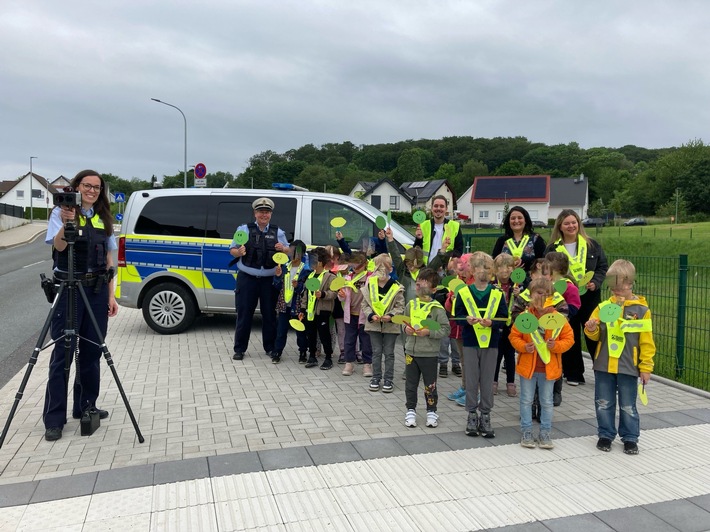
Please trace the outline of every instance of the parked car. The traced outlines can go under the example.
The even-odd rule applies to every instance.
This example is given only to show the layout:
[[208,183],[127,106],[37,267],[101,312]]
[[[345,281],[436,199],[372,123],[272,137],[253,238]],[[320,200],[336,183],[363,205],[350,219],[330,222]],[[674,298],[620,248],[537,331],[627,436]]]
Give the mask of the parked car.
[[583,220],[582,219],[582,224],[586,227],[603,227],[606,223],[605,219],[603,218],[587,218]]
[[533,220],[532,222],[532,226],[535,228],[548,228],[548,226],[545,222],[537,220]]
[[627,221],[622,225],[626,226],[643,226],[648,225],[646,220],[642,217],[635,217],[637,218],[632,218]]

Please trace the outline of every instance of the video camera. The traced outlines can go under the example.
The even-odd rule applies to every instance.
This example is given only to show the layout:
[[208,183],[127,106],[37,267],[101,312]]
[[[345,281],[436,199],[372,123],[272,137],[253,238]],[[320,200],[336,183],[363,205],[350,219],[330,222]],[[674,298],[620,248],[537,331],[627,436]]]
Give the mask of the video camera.
[[82,203],[81,198],[81,193],[70,187],[64,187],[63,192],[59,192],[54,194],[53,198],[53,202],[54,206],[80,207]]

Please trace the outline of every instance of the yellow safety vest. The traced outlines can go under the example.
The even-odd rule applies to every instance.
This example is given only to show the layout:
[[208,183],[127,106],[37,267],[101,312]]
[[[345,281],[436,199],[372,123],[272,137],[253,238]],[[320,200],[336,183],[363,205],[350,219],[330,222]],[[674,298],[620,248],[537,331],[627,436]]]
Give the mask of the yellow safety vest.
[[[485,309],[481,309],[477,306],[470,288],[459,290],[457,296],[460,296],[469,315],[481,319],[490,319],[494,317],[504,296],[500,290],[494,289],[490,290],[488,305]],[[484,327],[479,322],[473,325],[475,334],[479,344],[483,348],[489,347],[492,327]]]
[[[307,321],[313,321],[315,316],[315,306],[316,302],[315,291],[308,291],[307,310]],[[317,277],[321,284],[322,285],[323,278],[327,270],[323,270],[319,276]],[[315,277],[315,270],[309,274],[308,279]]]
[[567,255],[569,259],[569,265],[570,271],[578,286],[580,283],[586,272],[587,246],[587,241],[578,235],[577,242],[577,253],[574,257],[569,253],[562,240],[558,240],[556,248],[556,251],[561,252]]
[[[652,320],[648,319],[642,319],[628,320],[621,318],[612,323],[607,323],[607,344],[609,353],[609,357],[617,359],[621,357],[626,342],[625,333],[631,333],[652,332]],[[612,302],[608,300],[603,302],[599,306],[600,310]]]
[[512,256],[516,258],[521,258],[523,253],[524,249],[529,241],[529,235],[524,235],[519,244],[516,244],[513,238],[507,239],[506,244],[511,253]]
[[426,302],[421,300],[417,297],[416,299],[411,301],[409,306],[410,312],[411,324],[414,329],[421,328],[421,322],[427,318],[432,308],[444,308],[438,301],[434,300]]
[[[91,222],[92,226],[96,229],[105,229],[105,226],[99,215],[96,213],[91,217]],[[86,216],[79,214],[79,226],[86,226]]]
[[398,283],[393,283],[384,297],[380,298],[378,280],[377,276],[371,276],[368,281],[368,285],[370,300],[372,308],[376,315],[382,317],[394,298],[400,287]]
[[[289,262],[284,278],[284,300],[286,304],[290,303],[293,297],[294,291],[292,284],[291,273],[291,265]],[[298,267],[295,273],[295,277],[297,280],[300,274],[303,269],[304,265],[302,262]]]
[[[420,225],[422,232],[422,241],[423,239],[422,248],[424,255],[423,259],[425,266],[428,262],[428,259],[431,246],[431,242],[432,220],[427,220]],[[459,232],[460,224],[457,222],[450,220],[444,224],[444,231],[442,236],[442,240],[448,236],[450,241],[445,251],[453,251],[455,239]]]

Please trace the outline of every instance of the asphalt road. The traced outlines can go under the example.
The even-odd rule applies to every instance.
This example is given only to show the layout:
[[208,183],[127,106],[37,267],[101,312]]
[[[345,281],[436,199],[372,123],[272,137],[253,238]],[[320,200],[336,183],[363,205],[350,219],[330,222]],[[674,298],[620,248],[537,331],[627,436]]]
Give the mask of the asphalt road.
[[[28,361],[37,341],[42,327],[48,315],[50,307],[40,286],[40,272],[49,276],[51,269],[50,247],[43,242],[43,235],[39,235],[33,242],[0,251],[0,386],[4,386]],[[45,350],[39,356],[49,356],[49,350]]]

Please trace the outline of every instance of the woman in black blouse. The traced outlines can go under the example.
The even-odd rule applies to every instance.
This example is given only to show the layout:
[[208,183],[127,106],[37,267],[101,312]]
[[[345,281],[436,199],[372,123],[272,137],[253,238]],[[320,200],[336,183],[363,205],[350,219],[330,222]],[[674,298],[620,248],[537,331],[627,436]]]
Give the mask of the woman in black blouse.
[[532,263],[535,259],[544,257],[546,244],[543,238],[533,231],[532,222],[529,214],[523,207],[515,206],[510,209],[503,222],[505,234],[498,238],[492,252],[494,258],[503,253],[511,255],[516,259],[515,267],[521,267],[528,273]]

